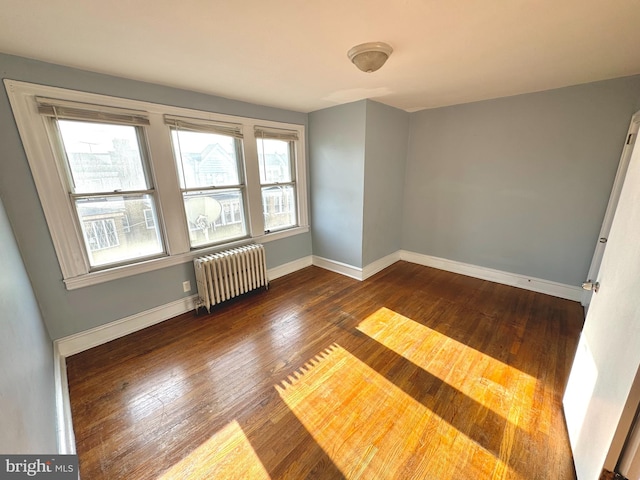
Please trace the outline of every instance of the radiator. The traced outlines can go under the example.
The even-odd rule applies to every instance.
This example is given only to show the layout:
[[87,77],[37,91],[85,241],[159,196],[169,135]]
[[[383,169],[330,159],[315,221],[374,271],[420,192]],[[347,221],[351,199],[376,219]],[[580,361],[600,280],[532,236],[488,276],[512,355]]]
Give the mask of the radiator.
[[265,254],[263,245],[249,245],[235,248],[194,259],[194,264],[199,300],[195,308],[206,307],[208,312],[212,306],[247,292],[263,286],[268,289]]

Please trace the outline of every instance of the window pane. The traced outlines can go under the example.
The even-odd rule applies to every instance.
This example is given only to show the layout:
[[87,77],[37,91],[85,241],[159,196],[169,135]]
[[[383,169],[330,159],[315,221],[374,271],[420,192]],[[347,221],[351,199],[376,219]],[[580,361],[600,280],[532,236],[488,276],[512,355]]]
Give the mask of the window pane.
[[136,127],[132,126],[61,120],[58,123],[74,186],[74,193],[84,193],[143,190],[148,188],[137,136]]
[[262,189],[263,206],[265,222],[265,231],[270,230],[275,230],[296,225],[296,214],[294,188],[290,185],[285,186],[267,187]]
[[259,159],[260,176],[262,184],[279,183],[287,183],[292,181],[292,173],[290,155],[290,142],[281,140],[269,139],[262,139],[258,138],[257,144]]
[[246,226],[244,214],[244,208],[241,191],[237,189],[214,192],[184,193],[185,210],[189,227],[190,242],[192,247],[196,247],[247,236]]
[[214,186],[228,186],[240,184],[236,148],[236,140],[232,137],[217,134],[185,131],[172,129],[172,136],[174,152],[177,163],[182,188],[196,188]]
[[[76,199],[76,205],[90,262],[93,267],[161,254],[164,251],[157,223],[153,199],[150,195],[139,196],[88,198]],[[148,217],[152,218],[152,228],[148,226]]]

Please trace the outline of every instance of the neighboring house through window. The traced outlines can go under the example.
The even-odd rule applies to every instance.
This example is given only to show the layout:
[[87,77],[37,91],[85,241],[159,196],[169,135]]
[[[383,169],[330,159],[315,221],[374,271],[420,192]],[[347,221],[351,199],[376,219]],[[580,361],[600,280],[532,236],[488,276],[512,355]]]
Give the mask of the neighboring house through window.
[[119,242],[114,219],[106,219],[102,220],[93,220],[85,223],[84,230],[87,237],[87,243],[92,251],[96,251],[112,247],[117,247]]

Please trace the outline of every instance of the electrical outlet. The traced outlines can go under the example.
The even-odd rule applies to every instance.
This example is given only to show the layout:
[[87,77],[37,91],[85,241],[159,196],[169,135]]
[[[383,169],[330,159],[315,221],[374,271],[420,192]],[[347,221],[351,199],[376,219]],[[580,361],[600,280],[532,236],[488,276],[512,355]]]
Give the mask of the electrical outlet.
[[186,292],[190,292],[191,290],[191,285],[190,281],[184,281],[183,284],[183,291]]

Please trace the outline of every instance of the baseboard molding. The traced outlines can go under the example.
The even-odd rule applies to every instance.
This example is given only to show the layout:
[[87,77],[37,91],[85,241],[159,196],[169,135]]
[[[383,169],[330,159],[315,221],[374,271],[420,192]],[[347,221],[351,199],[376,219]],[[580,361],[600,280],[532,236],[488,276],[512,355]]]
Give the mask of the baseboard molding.
[[581,302],[583,290],[579,287],[563,284],[551,281],[493,269],[464,263],[432,256],[401,250],[400,253],[400,259],[410,262],[468,276],[528,290],[574,301]]
[[65,357],[75,354],[116,339],[147,327],[161,322],[194,309],[197,296],[189,296],[124,318],[119,320],[59,339],[54,342],[57,346],[61,355]]
[[359,267],[355,267],[351,265],[333,260],[313,255],[312,258],[313,265],[336,273],[344,275],[357,280],[363,280],[363,269]]
[[62,455],[70,455],[76,453],[75,438],[72,421],[70,401],[65,357],[61,355],[57,343],[54,342],[53,352],[54,356],[54,383],[56,410],[56,430],[58,449],[58,453]]
[[362,270],[362,279],[365,280],[395,263],[401,259],[400,254],[400,250],[393,253],[375,261],[365,266]]
[[341,274],[360,281],[365,280],[400,260],[400,250],[375,261],[362,268],[353,266],[348,264],[325,258],[313,255],[312,259],[313,265],[337,273]]
[[311,255],[310,255],[267,270],[267,274],[269,281],[276,279],[294,272],[310,266],[314,263]]

